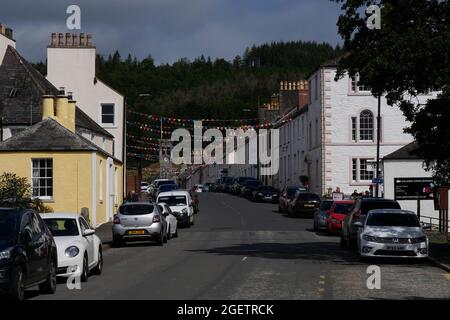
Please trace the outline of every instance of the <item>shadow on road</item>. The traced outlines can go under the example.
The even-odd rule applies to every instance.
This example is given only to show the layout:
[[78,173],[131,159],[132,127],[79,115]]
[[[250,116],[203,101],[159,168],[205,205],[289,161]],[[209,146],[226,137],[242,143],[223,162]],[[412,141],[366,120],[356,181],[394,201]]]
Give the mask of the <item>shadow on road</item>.
[[343,265],[372,265],[370,264],[385,265],[394,264],[402,266],[407,266],[412,264],[417,265],[425,265],[426,261],[422,261],[407,259],[397,259],[393,258],[385,259],[380,258],[371,260],[367,262],[361,262],[358,257],[354,252],[343,249],[334,242],[316,242],[294,243],[277,243],[263,242],[261,243],[242,244],[225,247],[220,247],[202,250],[188,250],[192,252],[201,252],[209,254],[221,255],[242,256],[268,259],[301,260],[308,260]]

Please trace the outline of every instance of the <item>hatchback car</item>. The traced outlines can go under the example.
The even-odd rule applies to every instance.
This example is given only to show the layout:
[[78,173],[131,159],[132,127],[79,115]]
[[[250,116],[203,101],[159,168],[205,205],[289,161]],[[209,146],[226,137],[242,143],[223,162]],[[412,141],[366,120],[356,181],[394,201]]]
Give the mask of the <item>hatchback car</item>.
[[93,229],[89,225],[85,219],[78,214],[66,213],[48,213],[41,216],[55,239],[58,255],[58,264],[57,275],[61,277],[79,277],[82,282],[87,282],[90,272],[99,275],[102,273],[103,267],[102,242]]
[[264,202],[277,203],[278,201],[278,193],[276,189],[270,186],[260,186],[259,188],[252,192],[252,201],[260,202]]
[[31,210],[25,209],[6,209],[0,209],[0,293],[6,294],[9,297],[18,300],[23,300],[25,289],[38,285],[41,293],[53,294],[56,290],[56,273],[58,260],[56,244],[51,233],[38,214]]
[[315,211],[314,216],[314,225],[313,223],[314,230],[326,230],[328,226],[328,223],[329,211],[334,201],[330,200],[323,200],[318,210]]
[[165,203],[158,203],[159,208],[162,213],[166,219],[167,223],[167,231],[168,237],[169,239],[178,237],[178,222],[177,218],[172,211],[169,206]]
[[156,204],[147,202],[137,202],[133,203],[126,203],[119,207],[118,213],[114,216],[112,229],[113,237],[113,246],[117,247],[121,245],[125,242],[136,241],[156,241],[158,245],[162,246],[167,240],[167,223],[165,218]]
[[321,200],[319,195],[314,193],[298,191],[297,190],[295,198],[289,203],[288,210],[288,215],[294,217],[300,216],[309,217],[313,217],[316,210],[320,208]]
[[358,253],[362,258],[373,257],[389,257],[412,258],[427,258],[429,250],[429,241],[425,233],[420,224],[418,217],[414,212],[396,209],[384,209],[380,210],[370,210],[363,222],[354,223],[358,228],[357,245]]
[[356,200],[355,204],[350,212],[344,219],[342,223],[341,246],[346,247],[352,249],[356,248],[357,238],[357,233],[358,229],[355,225],[356,222],[362,221],[370,210],[379,209],[401,209],[399,204],[397,201],[388,199],[380,198],[361,198]]
[[288,206],[290,201],[293,199],[296,194],[298,190],[305,192],[308,190],[304,187],[296,186],[288,186],[283,189],[280,194],[279,199],[278,211],[283,213],[287,213]]
[[251,198],[252,196],[253,191],[257,190],[261,185],[262,187],[262,182],[258,180],[246,180],[244,184],[241,188],[240,194],[242,197]]
[[342,230],[342,222],[349,213],[354,205],[355,201],[353,200],[340,200],[338,201],[334,201],[329,211],[327,222],[327,231],[330,233],[340,233]]

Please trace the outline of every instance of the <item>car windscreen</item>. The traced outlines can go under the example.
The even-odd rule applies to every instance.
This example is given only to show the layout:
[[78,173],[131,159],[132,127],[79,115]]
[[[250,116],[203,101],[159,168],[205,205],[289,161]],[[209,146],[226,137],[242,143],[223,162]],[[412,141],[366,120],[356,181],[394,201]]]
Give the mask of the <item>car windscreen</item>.
[[420,227],[419,221],[416,215],[410,214],[403,214],[387,212],[376,212],[370,214],[367,220],[367,226],[382,226],[403,227]]
[[79,235],[79,232],[77,223],[75,219],[65,219],[51,218],[47,218],[49,219],[44,219],[44,221],[52,234],[54,237],[77,236]]
[[163,185],[159,187],[159,190],[162,191],[169,191],[177,189],[177,186],[174,184],[165,184],[167,185]]
[[337,203],[339,204],[336,204],[333,210],[334,213],[343,214],[348,214],[351,209],[353,206],[354,205],[350,203],[346,204],[342,203]]
[[234,183],[233,182],[233,178],[229,177],[226,177],[222,179],[223,183],[228,184]]
[[140,215],[151,214],[154,210],[154,206],[150,204],[131,204],[129,205],[124,205],[120,207],[119,212],[120,214],[125,215]]
[[157,184],[158,187],[164,185],[174,185],[175,183],[174,181],[168,180],[166,181],[159,181]]
[[296,187],[294,188],[293,186],[292,188],[288,188],[287,191],[287,197],[291,199],[295,196],[296,192],[300,189]]
[[258,191],[263,192],[274,192],[276,191],[275,188],[268,186],[261,186],[263,187],[259,187],[258,190]]
[[300,195],[299,193],[298,199],[301,201],[315,201],[320,202],[320,197],[316,194],[305,193],[301,193]]
[[331,207],[333,203],[332,201],[325,201],[321,203],[320,211],[321,210],[323,211],[330,210]]
[[158,203],[161,202],[165,203],[170,206],[180,206],[187,205],[187,200],[185,195],[181,195],[179,196],[164,196],[158,197]]
[[363,215],[367,215],[367,214],[370,210],[379,209],[401,209],[399,204],[395,201],[375,201],[371,202],[367,201],[369,202],[362,202],[361,209],[361,214]]
[[0,240],[7,241],[8,241],[14,240],[15,242],[18,232],[18,214],[16,211],[10,210],[12,211],[6,210],[1,210],[0,213]]
[[251,186],[249,187],[258,186],[262,184],[262,182],[261,181],[255,180],[248,180],[245,182],[245,186]]

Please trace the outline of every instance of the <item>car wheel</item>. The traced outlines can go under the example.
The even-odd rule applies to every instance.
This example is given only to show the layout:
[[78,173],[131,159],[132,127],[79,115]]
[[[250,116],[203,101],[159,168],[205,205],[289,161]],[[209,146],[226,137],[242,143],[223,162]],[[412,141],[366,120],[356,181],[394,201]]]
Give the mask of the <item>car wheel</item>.
[[173,233],[173,238],[177,238],[178,236],[178,227],[177,227],[174,234]]
[[88,258],[86,254],[85,254],[83,259],[83,263],[81,277],[81,282],[86,282],[88,281],[89,273]]
[[112,242],[113,247],[119,248],[120,247],[123,245],[123,241],[121,237],[119,236],[114,236],[113,239],[113,244]]
[[51,261],[50,266],[49,274],[46,281],[38,286],[41,293],[47,294],[51,294],[55,293],[56,289],[57,283],[56,271],[57,265],[56,261]]
[[93,273],[96,275],[100,275],[102,273],[103,267],[103,260],[102,249],[103,248],[99,247],[98,256],[98,261],[97,266],[93,269]]
[[316,220],[314,220],[314,226],[313,227],[314,231],[318,231],[318,225]]
[[168,237],[167,230],[164,236],[163,234],[163,243],[167,243],[168,241]]
[[172,234],[170,225],[168,227],[167,238],[169,241],[172,237]]
[[21,266],[16,266],[13,271],[12,276],[11,286],[9,292],[9,297],[15,300],[22,301],[24,298],[25,285],[24,284],[24,272]]

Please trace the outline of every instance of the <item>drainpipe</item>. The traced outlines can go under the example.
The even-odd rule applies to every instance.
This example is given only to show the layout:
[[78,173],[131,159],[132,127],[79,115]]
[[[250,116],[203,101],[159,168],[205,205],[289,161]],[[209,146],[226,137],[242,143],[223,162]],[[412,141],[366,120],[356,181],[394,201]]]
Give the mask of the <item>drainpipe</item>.
[[325,71],[324,73],[325,68],[323,66],[321,69],[320,77],[321,77],[320,81],[321,85],[320,91],[321,101],[321,122],[322,120],[321,128],[322,130],[321,135],[322,139],[321,144],[321,168],[322,194],[323,196],[326,192],[326,180],[325,176],[326,170],[326,156],[325,149],[326,139],[326,135],[325,128],[326,130],[325,118],[326,120],[325,113],[325,77],[324,79]]

